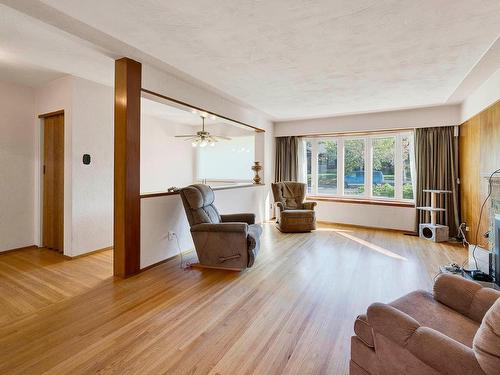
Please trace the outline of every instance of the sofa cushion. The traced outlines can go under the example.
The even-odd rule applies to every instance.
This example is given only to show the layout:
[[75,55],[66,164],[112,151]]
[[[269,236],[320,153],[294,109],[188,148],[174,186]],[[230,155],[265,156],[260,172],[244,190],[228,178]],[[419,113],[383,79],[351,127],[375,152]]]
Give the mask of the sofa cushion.
[[373,332],[371,327],[368,322],[366,314],[363,314],[358,316],[355,322],[354,327],[354,331],[357,337],[362,341],[368,346],[373,348],[374,346]]
[[455,340],[471,348],[474,336],[480,325],[473,320],[436,301],[431,293],[423,291],[415,291],[394,301],[390,305],[414,318],[421,326],[425,326],[434,329]]
[[473,341],[473,348],[480,366],[486,374],[498,374],[500,367],[500,299],[497,299],[496,301],[484,317],[483,321]]

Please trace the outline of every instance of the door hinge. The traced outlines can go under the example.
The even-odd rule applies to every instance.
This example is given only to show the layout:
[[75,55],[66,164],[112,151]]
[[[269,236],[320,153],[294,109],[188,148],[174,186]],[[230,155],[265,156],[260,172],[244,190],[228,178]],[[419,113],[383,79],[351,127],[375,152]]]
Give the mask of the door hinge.
[[46,171],[46,167],[44,164],[43,166],[43,173],[44,175]]

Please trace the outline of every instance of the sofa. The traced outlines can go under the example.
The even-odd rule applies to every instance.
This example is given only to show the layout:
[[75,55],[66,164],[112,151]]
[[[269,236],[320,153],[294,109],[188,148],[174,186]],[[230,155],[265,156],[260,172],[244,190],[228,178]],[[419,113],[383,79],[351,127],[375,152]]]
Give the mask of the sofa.
[[397,374],[420,375],[452,374],[471,375],[487,375],[500,374],[500,292],[455,275],[441,274],[436,279],[432,293],[424,291],[415,291],[389,304],[375,303],[368,307],[367,313],[357,317],[354,326],[355,335],[351,339],[350,375],[393,375]]
[[277,207],[276,218],[276,225],[279,230],[286,233],[293,232],[307,232],[316,229],[316,220],[314,208],[317,202],[304,202],[307,188],[306,184],[297,182],[288,181],[272,183],[272,188],[276,209]]
[[194,184],[181,189],[180,194],[190,227],[191,233],[200,265],[209,268],[213,268],[233,270],[243,270],[254,265],[260,246],[260,237],[262,233],[262,227],[255,223],[255,213],[245,213],[221,215],[214,204],[215,195],[210,186],[202,184]]

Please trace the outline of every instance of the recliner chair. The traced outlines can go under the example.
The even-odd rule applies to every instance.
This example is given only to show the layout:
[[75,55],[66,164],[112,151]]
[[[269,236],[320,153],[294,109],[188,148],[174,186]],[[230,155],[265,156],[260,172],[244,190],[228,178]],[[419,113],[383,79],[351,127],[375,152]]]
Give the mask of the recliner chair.
[[203,267],[233,270],[243,270],[248,267],[252,267],[260,247],[261,226],[255,223],[255,215],[251,213],[220,215],[213,203],[215,199],[215,194],[209,186],[201,184],[195,184],[181,189],[180,194],[190,227],[192,236],[199,261],[199,265]]
[[285,181],[271,184],[275,203],[278,208],[276,223],[278,229],[283,232],[307,232],[316,229],[316,221],[314,208],[317,202],[304,202],[306,191],[306,184],[298,182]]

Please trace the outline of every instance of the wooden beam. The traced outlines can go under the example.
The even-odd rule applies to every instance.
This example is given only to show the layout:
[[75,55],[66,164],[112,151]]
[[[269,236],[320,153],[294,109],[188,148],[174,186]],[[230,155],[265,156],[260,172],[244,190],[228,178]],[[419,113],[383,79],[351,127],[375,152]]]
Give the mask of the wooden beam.
[[114,276],[125,277],[138,273],[140,269],[140,108],[141,86],[141,64],[128,58],[122,58],[115,61],[115,120],[114,179]]

